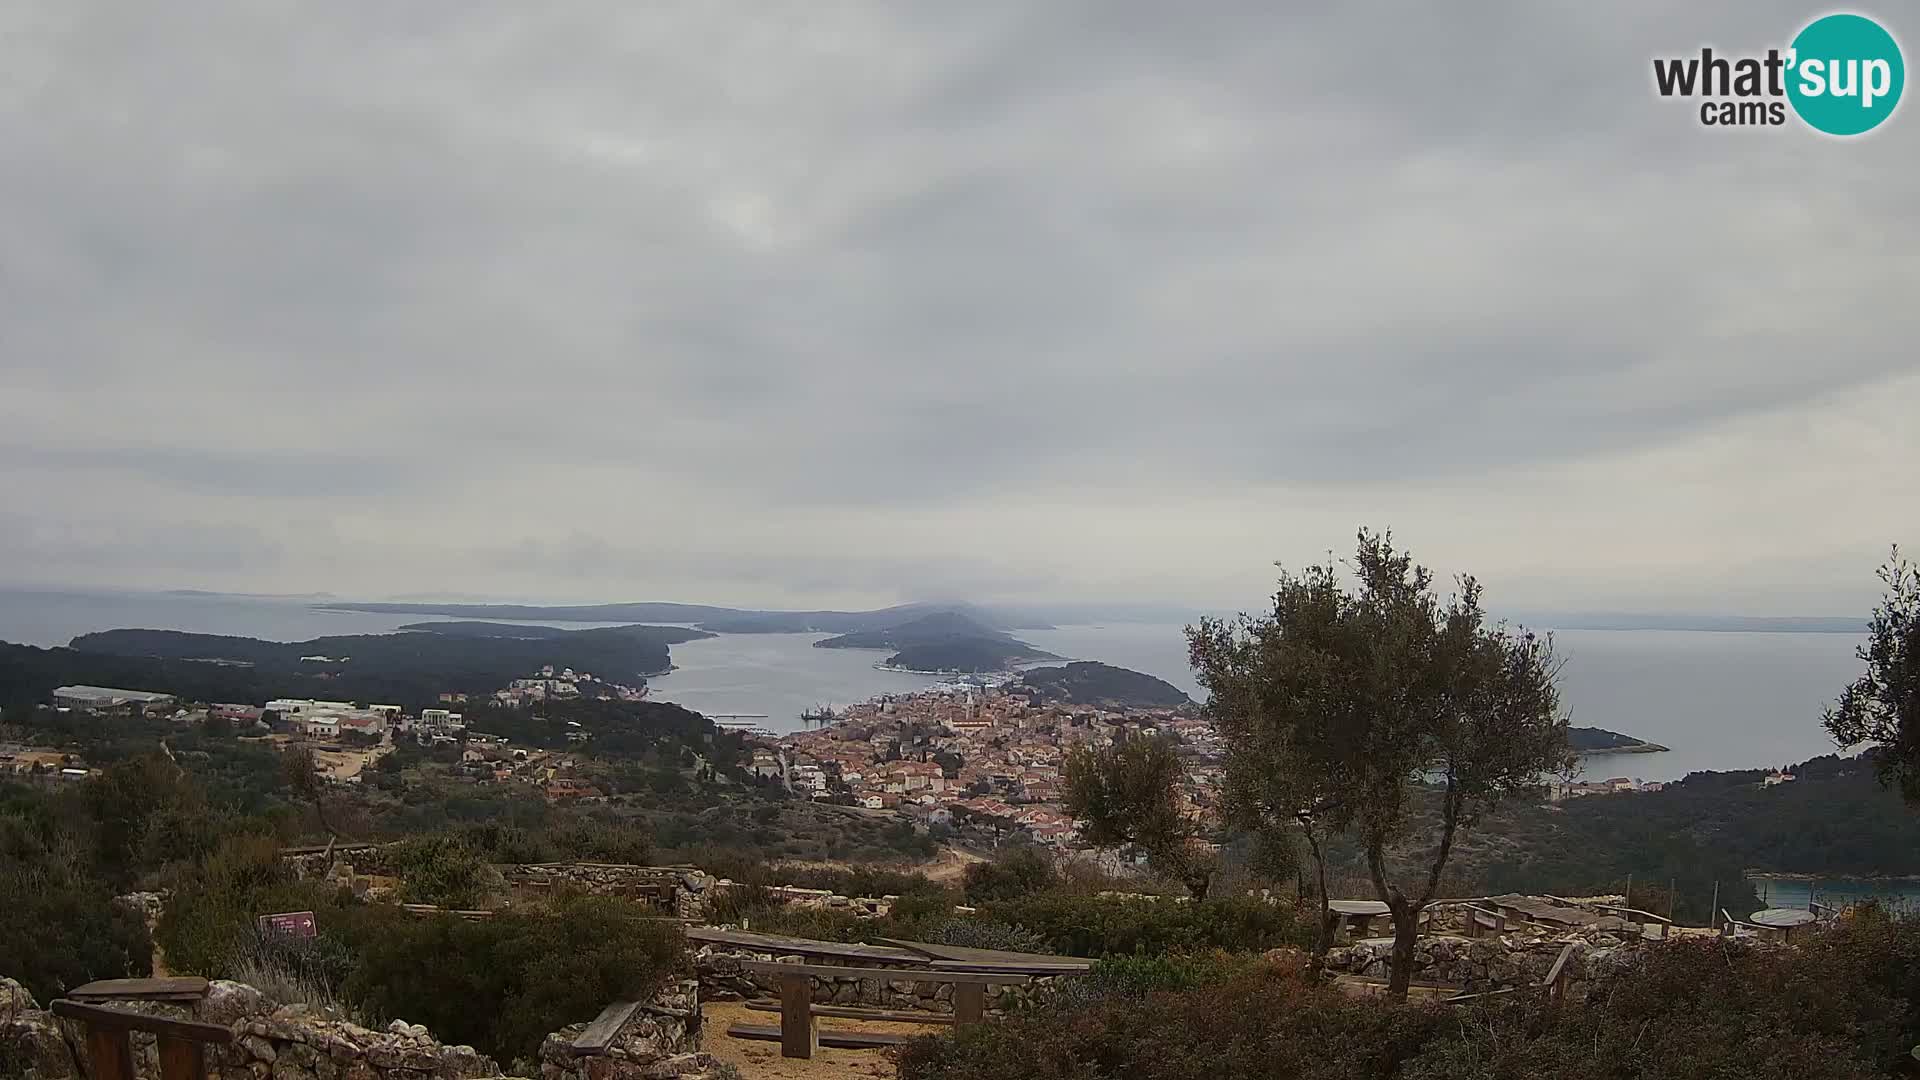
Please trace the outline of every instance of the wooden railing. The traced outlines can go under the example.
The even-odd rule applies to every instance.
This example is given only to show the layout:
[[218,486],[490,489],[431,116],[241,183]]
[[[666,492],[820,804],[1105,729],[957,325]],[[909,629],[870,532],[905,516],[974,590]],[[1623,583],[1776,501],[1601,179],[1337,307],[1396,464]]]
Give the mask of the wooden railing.
[[161,1080],[206,1080],[205,1045],[226,1045],[234,1040],[233,1030],[219,1025],[157,1017],[61,999],[51,1002],[53,1014],[83,1024],[86,1030],[90,1080],[135,1080],[136,1075],[129,1035],[135,1030],[156,1035]]

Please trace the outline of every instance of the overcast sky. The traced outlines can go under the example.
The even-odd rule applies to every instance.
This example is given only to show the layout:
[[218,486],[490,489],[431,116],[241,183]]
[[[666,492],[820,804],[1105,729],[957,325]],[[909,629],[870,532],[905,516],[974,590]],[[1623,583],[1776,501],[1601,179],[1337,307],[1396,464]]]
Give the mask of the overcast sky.
[[[1869,138],[1833,141],[1799,127],[1718,131],[1651,91],[1652,56],[1782,46],[1819,9],[1781,2],[1340,5],[1296,16],[1271,3],[1068,2],[262,2],[19,0],[0,11],[0,582],[413,595],[857,606],[928,597],[1259,605],[1278,559],[1297,566],[1382,524],[1442,572],[1475,571],[1498,606],[1566,610],[1863,614],[1889,543],[1920,545],[1920,116],[1913,101]],[[1889,22],[1914,63],[1920,18],[1903,5]]]

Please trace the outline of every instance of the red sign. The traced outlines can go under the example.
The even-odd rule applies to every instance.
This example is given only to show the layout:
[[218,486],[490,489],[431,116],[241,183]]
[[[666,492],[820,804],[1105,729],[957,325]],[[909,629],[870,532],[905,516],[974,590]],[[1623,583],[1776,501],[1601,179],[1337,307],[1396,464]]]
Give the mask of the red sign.
[[276,936],[300,939],[312,939],[317,933],[314,913],[310,911],[296,912],[265,915],[258,917],[257,924],[260,933],[265,936]]

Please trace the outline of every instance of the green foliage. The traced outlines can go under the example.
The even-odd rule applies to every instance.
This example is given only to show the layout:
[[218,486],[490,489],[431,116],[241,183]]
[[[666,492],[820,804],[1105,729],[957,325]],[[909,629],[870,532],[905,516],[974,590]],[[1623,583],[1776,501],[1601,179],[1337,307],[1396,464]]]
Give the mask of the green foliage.
[[1252,972],[1258,963],[1256,955],[1213,949],[1158,954],[1114,955],[1100,959],[1084,979],[1064,980],[1060,985],[1082,995],[1092,997],[1121,996],[1141,997],[1153,992],[1190,990],[1222,983]]
[[967,904],[976,905],[998,900],[1007,900],[1050,890],[1062,882],[1051,856],[1032,846],[1014,846],[1003,851],[990,861],[971,864],[964,870],[963,891]]
[[1866,913],[1792,951],[1710,940],[1676,942],[1640,953],[1637,962],[1599,983],[1583,1007],[1553,1007],[1537,996],[1505,998],[1479,1007],[1448,1010],[1353,998],[1297,975],[1231,958],[1158,957],[1102,962],[1089,982],[1110,992],[1066,992],[995,1024],[916,1041],[902,1052],[901,1080],[1084,1080],[1121,1076],[1160,1080],[1210,1080],[1392,1078],[1399,1080],[1690,1080],[1697,1077],[1750,1077],[1765,1080],[1851,1080],[1899,1073],[1920,1033],[1920,924]]
[[1036,932],[997,921],[953,915],[923,920],[909,939],[956,947],[1044,954],[1052,951],[1046,939]]
[[481,907],[489,896],[505,888],[503,879],[475,850],[455,836],[436,835],[409,839],[386,850],[394,872],[401,879],[400,896],[405,902],[435,905],[452,909],[471,909]]
[[1059,891],[981,905],[980,918],[1026,929],[1046,942],[1048,952],[1087,957],[1214,948],[1241,951],[1305,944],[1311,933],[1311,919],[1299,920],[1292,907],[1253,898],[1230,898],[1198,901],[1090,896]]
[[[1571,768],[1566,722],[1559,714],[1551,641],[1486,622],[1478,581],[1462,575],[1451,598],[1440,599],[1431,573],[1392,545],[1391,535],[1361,529],[1351,566],[1356,582],[1349,590],[1332,562],[1281,576],[1270,615],[1233,626],[1209,619],[1189,633],[1192,656],[1216,702],[1209,705],[1228,747],[1226,784],[1230,817],[1249,829],[1292,822],[1356,835],[1381,898],[1392,906],[1397,937],[1410,944],[1421,908],[1435,897],[1457,835],[1490,809],[1510,799],[1536,792],[1544,775]],[[1387,849],[1411,843],[1431,851],[1426,866],[1406,878],[1395,874]],[[1404,999],[1412,963],[1410,950],[1395,955],[1390,992]],[[1437,815],[1419,813],[1425,790],[1438,790]]]
[[231,836],[199,863],[177,869],[170,877],[171,896],[155,929],[171,970],[217,978],[234,976],[254,954],[257,916],[283,912],[313,910],[323,930],[337,925],[349,904],[340,891],[315,882],[297,881],[279,857],[277,841],[264,835]]
[[424,1024],[445,1042],[471,1044],[501,1061],[533,1057],[544,1035],[567,1024],[590,1020],[610,1001],[649,998],[685,963],[685,944],[677,925],[646,918],[640,906],[611,897],[562,898],[550,911],[513,911],[486,920],[468,921],[446,916],[432,918],[388,917],[367,924],[354,943],[359,962],[347,981],[346,996],[376,1023],[399,1017]]
[[1390,1076],[1399,1064],[1414,1055],[1444,1022],[1440,1013],[1363,1003],[1280,976],[1262,973],[1183,993],[1154,993],[1145,1001],[1128,994],[1109,996],[1086,1008],[1068,998],[1055,1008],[1041,1008],[944,1036],[916,1040],[901,1052],[900,1080],[1094,1080],[1110,1076],[1151,1080],[1233,1080],[1284,1076],[1292,1080],[1334,1080]]
[[157,751],[116,762],[88,782],[85,791],[89,810],[98,828],[98,854],[103,867],[118,869],[120,881],[130,882],[135,871],[177,860],[194,858],[208,850],[218,837],[203,792],[177,763]]
[[1195,837],[1194,828],[1181,807],[1178,795],[1186,780],[1186,770],[1169,738],[1127,738],[1109,747],[1082,746],[1070,752],[1063,765],[1064,809],[1081,823],[1083,837],[1098,848],[1138,848],[1145,851],[1157,871],[1185,881],[1194,895],[1204,895],[1209,868],[1195,858],[1190,841]]
[[94,871],[95,861],[81,821],[53,811],[52,800],[24,800],[0,808],[0,972],[17,979],[43,1003],[95,978],[144,976],[150,971],[151,943],[140,915],[112,902],[113,891]]
[[1870,743],[1882,751],[1877,758],[1882,783],[1898,790],[1909,804],[1920,804],[1920,570],[1899,555],[1897,546],[1878,573],[1886,589],[1882,600],[1872,613],[1867,640],[1856,652],[1868,669],[1843,691],[1838,703],[1823,716],[1826,729],[1843,749]]

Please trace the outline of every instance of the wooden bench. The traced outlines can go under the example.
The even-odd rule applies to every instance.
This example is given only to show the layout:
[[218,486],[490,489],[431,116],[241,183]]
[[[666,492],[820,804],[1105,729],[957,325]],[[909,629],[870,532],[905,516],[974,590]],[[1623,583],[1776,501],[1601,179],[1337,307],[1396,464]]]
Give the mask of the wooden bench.
[[1496,934],[1503,934],[1507,929],[1507,918],[1504,913],[1472,904],[1461,904],[1466,912],[1466,936],[1470,938],[1478,938],[1484,930],[1490,930]]
[[1598,910],[1616,915],[1641,928],[1641,937],[1653,940],[1665,940],[1669,936],[1673,919],[1650,912],[1618,905],[1596,903],[1592,905]]
[[67,996],[70,1000],[92,1004],[114,1001],[143,1001],[194,1002],[203,999],[208,994],[209,982],[203,977],[174,977],[169,978],[119,979],[99,980],[85,984],[70,991]]
[[[848,978],[952,984],[955,1026],[981,1023],[985,1014],[985,989],[987,985],[1024,986],[1033,978],[1025,974],[917,969],[843,967],[828,965],[793,964],[765,961],[744,961],[742,970],[776,977],[778,983],[781,1021],[778,1031],[783,1057],[810,1059],[822,1042],[812,998],[812,978]],[[768,1038],[771,1030],[736,1024],[728,1034],[748,1038]],[[826,1045],[847,1045],[830,1041]]]
[[[951,1025],[955,1023],[953,1015],[920,1011],[897,1011],[861,1007],[815,1004],[810,1008],[813,1015],[820,1016],[888,1022],[940,1025]],[[746,1002],[745,1006],[748,1010],[777,1013],[782,1011],[782,1003],[776,1000],[754,1000]]]
[[90,1080],[135,1080],[136,1074],[129,1036],[131,1031],[149,1032],[157,1037],[160,1080],[206,1080],[204,1046],[209,1044],[226,1045],[234,1040],[233,1030],[218,1025],[150,1016],[62,999],[52,1001],[50,1008],[55,1015],[81,1023],[86,1029]]

